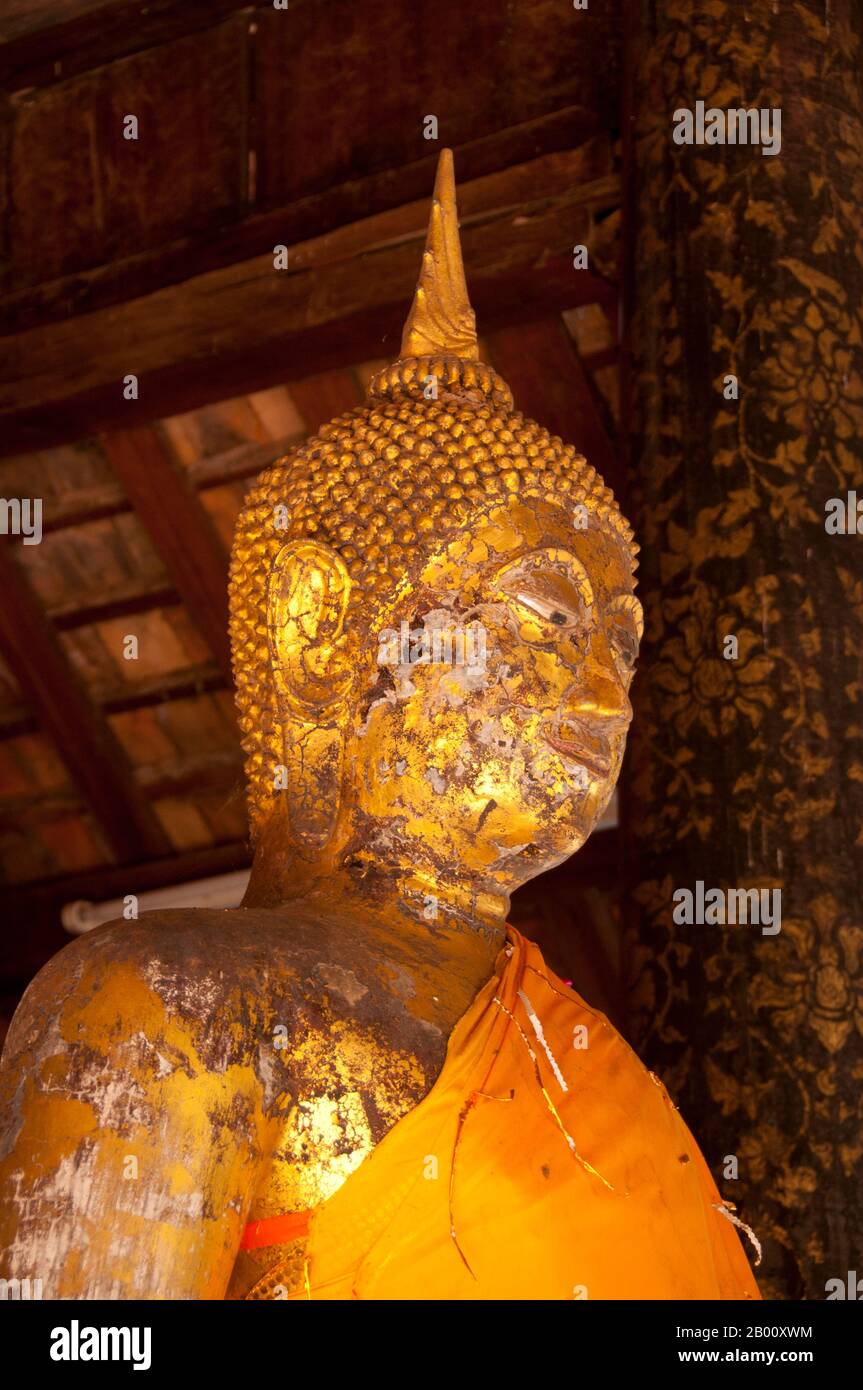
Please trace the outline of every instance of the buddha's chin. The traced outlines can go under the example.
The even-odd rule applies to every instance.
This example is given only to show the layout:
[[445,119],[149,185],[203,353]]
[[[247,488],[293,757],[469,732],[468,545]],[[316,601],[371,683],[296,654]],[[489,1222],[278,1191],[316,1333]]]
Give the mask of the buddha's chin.
[[596,829],[611,799],[617,778],[611,776],[589,781],[586,787],[575,785],[571,794],[556,808],[561,832],[560,839],[567,857],[580,849]]
[[[522,817],[516,842],[512,843],[505,852],[510,867],[529,871],[519,875],[526,880],[558,865],[578,852],[595,830],[612,795],[615,780],[609,779],[593,783],[586,789],[574,789],[571,794],[557,797],[553,804],[545,797],[531,798],[531,812],[527,818]],[[501,849],[500,841],[496,838],[495,847]]]

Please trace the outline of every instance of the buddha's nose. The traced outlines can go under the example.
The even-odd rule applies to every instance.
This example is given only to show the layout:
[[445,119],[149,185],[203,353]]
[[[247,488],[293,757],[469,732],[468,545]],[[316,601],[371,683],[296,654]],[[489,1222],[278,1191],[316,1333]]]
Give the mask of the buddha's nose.
[[566,692],[561,709],[561,728],[571,719],[576,726],[583,722],[588,723],[607,737],[626,731],[632,719],[632,706],[606,637],[601,633],[594,633],[588,652],[581,664],[577,678]]

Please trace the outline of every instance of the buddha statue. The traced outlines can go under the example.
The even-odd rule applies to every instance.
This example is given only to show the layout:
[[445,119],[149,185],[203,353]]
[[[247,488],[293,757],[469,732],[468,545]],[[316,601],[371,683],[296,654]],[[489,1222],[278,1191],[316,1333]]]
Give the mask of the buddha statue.
[[255,854],[247,895],[238,910],[155,911],[98,929],[54,957],[30,986],[13,1021],[3,1061],[4,1113],[0,1168],[0,1275],[42,1280],[44,1298],[363,1299],[758,1298],[734,1217],[672,1101],[607,1020],[547,968],[539,949],[506,923],[512,890],[580,849],[609,803],[623,756],[642,618],[634,587],[636,545],[611,493],[580,453],[515,411],[509,388],[480,357],[461,261],[451,152],[441,155],[419,283],[398,360],[371,380],[368,400],[260,474],[239,519],[231,566],[231,630]]

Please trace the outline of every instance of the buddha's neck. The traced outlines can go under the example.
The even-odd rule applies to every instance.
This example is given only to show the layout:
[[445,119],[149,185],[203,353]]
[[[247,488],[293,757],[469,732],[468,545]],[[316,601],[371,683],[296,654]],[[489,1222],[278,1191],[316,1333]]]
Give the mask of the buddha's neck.
[[505,942],[509,897],[507,890],[448,865],[445,873],[434,877],[414,865],[367,852],[313,855],[297,852],[277,830],[260,837],[244,906],[273,908],[297,906],[331,924],[345,923],[346,932],[366,931],[379,951],[421,972],[432,995],[445,993],[458,1016],[490,976],[498,953]]

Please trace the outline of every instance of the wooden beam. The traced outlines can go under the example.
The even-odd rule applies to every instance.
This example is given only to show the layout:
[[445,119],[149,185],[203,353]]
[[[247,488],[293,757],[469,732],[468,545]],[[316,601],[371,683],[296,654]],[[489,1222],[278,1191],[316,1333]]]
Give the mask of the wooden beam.
[[[372,173],[277,207],[250,211],[246,217],[210,229],[205,239],[200,234],[181,236],[157,248],[136,247],[95,267],[49,279],[36,286],[10,286],[0,299],[0,320],[9,334],[150,294],[165,286],[253,257],[279,243],[292,247],[331,233],[360,219],[403,207],[426,196],[435,179],[436,151],[405,166]],[[543,155],[591,154],[575,181],[588,183],[611,164],[608,135],[597,136],[597,115],[581,106],[570,106],[545,116],[469,142],[455,149],[460,183],[502,172]]]
[[[134,580],[98,603],[67,602],[47,608],[47,614],[58,631],[66,631],[148,611],[156,607],[175,606],[182,601],[177,589],[157,584],[146,585]],[[294,449],[308,437],[305,431],[280,440],[257,444],[243,444],[219,454],[198,459],[184,470],[190,484],[201,493],[225,483],[253,477],[274,461]],[[52,503],[43,520],[43,533],[83,526],[92,521],[132,510],[132,502],[118,480],[115,484],[107,484],[84,499],[75,498],[65,505]],[[352,373],[344,372],[335,383],[329,378],[313,378],[297,385],[293,393],[306,418],[313,418],[320,423],[360,403],[361,394]],[[6,727],[7,719],[0,713],[0,737]],[[128,684],[123,682],[124,693],[128,693]]]
[[[103,716],[160,705],[175,700],[192,698],[229,687],[225,675],[213,662],[183,670],[150,677],[131,686],[127,682],[118,680],[94,684],[89,691],[90,700]],[[22,705],[9,707],[0,712],[0,740],[37,732],[39,728],[38,720],[30,709]]]
[[0,590],[4,596],[0,609],[0,647],[19,684],[31,700],[43,729],[48,733],[82,795],[93,810],[108,844],[121,861],[164,854],[170,843],[148,803],[134,785],[132,771],[122,747],[96,711],[68,661],[51,623],[45,616],[20,566],[12,557],[12,541],[0,542]]
[[[242,752],[238,744],[234,747],[214,749],[200,754],[184,754],[177,752],[172,758],[135,768],[133,774],[135,785],[153,802],[168,798],[195,801],[203,796],[215,794],[227,798],[243,795],[245,784],[243,775],[244,761]],[[80,799],[74,787],[68,786],[39,793],[35,798],[31,793],[0,797],[0,817],[5,825],[13,824],[19,829],[26,829],[34,824],[63,816],[80,815]]]
[[121,592],[100,603],[66,605],[48,610],[48,615],[58,631],[71,631],[79,628],[126,617],[132,617],[155,608],[175,607],[181,603],[180,597],[175,590],[163,586],[145,587],[133,582]]
[[513,390],[517,406],[566,442],[575,445],[598,471],[620,500],[625,496],[625,473],[617,451],[609,438],[591,386],[575,346],[560,318],[531,321],[486,334],[486,339],[493,364]]
[[[201,9],[189,6],[186,0],[6,0],[0,20],[0,79],[7,90],[47,84],[94,67],[104,65],[145,48],[151,48],[202,28]],[[220,18],[239,9],[273,9],[265,0],[207,0],[205,24],[214,26]]]
[[147,426],[136,426],[103,437],[101,443],[111,465],[161,557],[172,582],[227,679],[231,679],[227,593],[228,563],[224,548],[184,469],[173,460],[157,431]]
[[[182,1],[9,0],[14,12],[5,14],[8,43],[0,46],[0,80],[5,91],[24,89],[10,104],[9,212],[0,279],[13,296],[0,318],[22,329],[30,312],[60,316],[152,292],[160,286],[263,252],[279,241],[291,245],[423,195],[431,186],[436,147],[424,138],[417,94],[439,120],[441,141],[458,149],[461,179],[490,173],[549,150],[565,148],[613,127],[620,35],[613,5],[604,4],[596,14],[560,13],[560,0],[512,0],[508,5],[469,6],[461,0],[438,0],[433,15],[418,14],[398,0],[291,0],[290,13],[274,11],[272,3],[214,0],[196,7]],[[133,148],[117,135],[123,112],[135,110],[142,126]],[[468,51],[481,81],[453,81],[453,71]],[[381,54],[399,55],[381,83]],[[199,120],[183,106],[193,90]]]
[[243,443],[221,453],[198,458],[188,466],[190,481],[200,491],[229,482],[245,479],[256,475],[273,462],[301,446],[308,437],[308,432],[304,430],[285,437],[260,443]]
[[193,698],[232,686],[216,663],[212,662],[148,678],[130,689],[128,685],[121,686],[119,682],[94,686],[93,694],[104,714],[109,715],[160,705],[170,701]]
[[44,43],[47,35],[53,27],[82,19],[105,7],[105,0],[8,0],[0,17],[0,43],[5,47],[11,43],[38,34]]
[[[248,209],[248,23],[240,13],[214,26],[156,48],[147,48],[113,65],[13,97],[4,113],[4,240],[0,277],[3,290],[37,291],[43,281],[86,272],[117,257],[154,250],[181,236],[206,237],[209,228],[244,218]],[[125,113],[133,113],[139,124],[137,137],[123,138]]]
[[135,780],[153,801],[169,797],[193,800],[208,793],[216,793],[225,797],[236,795],[243,797],[245,789],[243,753],[238,744],[236,747],[211,751],[201,754],[179,754],[162,763],[138,769]]
[[[22,452],[131,421],[137,423],[225,397],[397,352],[403,320],[414,289],[428,214],[427,199],[291,248],[289,271],[274,271],[272,254],[200,276],[118,307],[0,339],[8,361],[0,391],[0,449],[5,453]],[[597,217],[618,196],[614,180],[607,177],[580,187],[572,179],[579,166],[578,152],[535,160],[530,170],[544,195],[525,202],[526,171],[517,169],[464,185],[460,191],[463,245],[470,289],[482,333],[500,323],[614,297],[610,284],[589,271],[572,269],[572,245],[585,242],[595,263],[609,264],[615,259],[616,219]],[[138,400],[125,400],[122,380],[130,372],[138,377]]]

